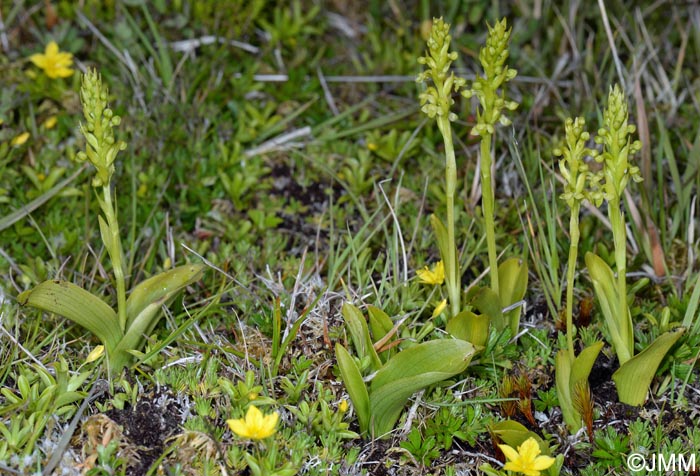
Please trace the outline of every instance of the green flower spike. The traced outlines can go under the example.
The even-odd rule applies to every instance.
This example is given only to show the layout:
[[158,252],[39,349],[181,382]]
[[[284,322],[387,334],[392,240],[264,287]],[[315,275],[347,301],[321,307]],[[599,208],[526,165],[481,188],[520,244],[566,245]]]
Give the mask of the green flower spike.
[[120,125],[121,119],[107,106],[108,88],[102,81],[101,76],[94,70],[89,70],[82,78],[80,94],[85,119],[85,123],[80,123],[80,129],[87,142],[86,151],[77,153],[77,160],[82,161],[89,160],[96,169],[97,173],[92,182],[93,187],[105,186],[109,183],[114,172],[114,162],[119,151],[124,150],[127,144],[123,141],[115,141],[113,128]]
[[426,56],[418,58],[418,63],[425,65],[429,68],[418,75],[417,82],[427,82],[430,78],[434,85],[427,88],[419,97],[422,111],[431,118],[440,117],[445,117],[450,121],[456,121],[457,115],[449,111],[454,102],[451,96],[452,92],[458,92],[467,82],[463,79],[455,76],[449,70],[453,61],[457,59],[457,52],[449,52],[451,40],[449,33],[450,25],[441,18],[433,20],[431,35],[427,42],[428,48]]
[[573,339],[573,286],[580,234],[579,227],[579,216],[581,203],[586,200],[599,205],[603,197],[599,191],[598,176],[590,172],[584,160],[586,156],[597,157],[597,151],[586,147],[586,142],[590,139],[590,135],[585,129],[586,122],[582,117],[578,117],[573,120],[569,117],[565,122],[565,131],[566,135],[565,146],[554,149],[554,155],[562,157],[558,164],[562,175],[565,180],[565,193],[560,196],[569,206],[571,210],[570,224],[569,228],[570,242],[567,275],[566,315],[567,323],[567,341],[569,354],[572,362],[574,358]]
[[482,205],[487,243],[491,282],[491,289],[500,296],[500,291],[495,233],[494,210],[495,197],[492,187],[491,171],[493,159],[492,160],[491,144],[496,124],[508,125],[512,122],[502,113],[504,109],[512,111],[518,107],[518,103],[506,99],[505,91],[499,92],[506,82],[510,81],[517,75],[517,71],[508,67],[506,63],[509,55],[508,46],[511,30],[507,28],[506,18],[489,27],[489,32],[486,43],[480,50],[479,59],[485,74],[477,76],[470,89],[463,90],[462,95],[467,98],[477,96],[482,109],[477,111],[477,122],[470,133],[481,137],[480,154],[481,159],[480,174],[482,193]]
[[453,92],[458,92],[466,83],[464,79],[455,76],[449,70],[453,61],[457,58],[457,52],[449,52],[451,37],[449,33],[450,25],[441,18],[435,18],[433,23],[430,37],[427,42],[428,49],[426,56],[418,58],[419,64],[427,65],[427,70],[417,75],[417,82],[427,82],[432,79],[433,85],[428,87],[419,97],[422,111],[431,118],[435,119],[444,141],[445,147],[446,204],[447,214],[447,227],[436,217],[431,219],[438,241],[445,268],[445,279],[451,310],[453,316],[460,312],[460,273],[457,258],[455,235],[455,214],[454,199],[457,179],[455,155],[450,122],[456,120],[457,116],[449,110],[454,103],[451,96]]
[[638,167],[631,165],[629,158],[641,149],[641,143],[638,139],[632,142],[630,137],[636,130],[635,126],[628,124],[628,105],[620,86],[616,85],[610,89],[607,107],[604,112],[604,127],[599,130],[596,142],[603,145],[605,151],[596,160],[604,163],[603,175],[605,180],[604,185],[604,195],[606,200],[611,201],[620,199],[630,178],[636,182],[643,181]]
[[583,159],[587,156],[597,157],[598,151],[586,147],[586,142],[590,139],[590,135],[585,129],[586,122],[582,117],[578,117],[573,120],[569,118],[565,121],[566,141],[566,146],[554,149],[553,154],[562,158],[559,163],[560,172],[565,180],[565,193],[560,196],[572,209],[586,199],[599,206],[603,198],[601,194],[597,193],[599,178],[590,172],[588,166]]
[[507,82],[516,77],[517,71],[508,67],[506,63],[509,55],[508,46],[511,30],[507,28],[506,18],[504,18],[492,27],[488,25],[489,33],[485,46],[480,50],[479,59],[484,71],[484,76],[478,75],[470,89],[462,91],[463,97],[470,98],[475,95],[481,104],[482,110],[478,112],[477,122],[470,134],[481,136],[494,134],[496,122],[506,126],[512,123],[503,113],[504,108],[513,112],[518,106],[517,102],[507,100],[503,91],[499,97],[498,91]]

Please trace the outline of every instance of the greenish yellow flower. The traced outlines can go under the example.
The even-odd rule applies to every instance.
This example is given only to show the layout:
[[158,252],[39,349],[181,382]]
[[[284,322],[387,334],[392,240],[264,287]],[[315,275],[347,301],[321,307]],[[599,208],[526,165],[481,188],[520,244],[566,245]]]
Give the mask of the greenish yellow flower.
[[26,132],[19,134],[12,139],[11,144],[11,145],[15,147],[19,147],[26,143],[27,141],[30,137],[30,133],[29,132]]
[[121,121],[120,116],[114,114],[107,104],[109,94],[107,85],[103,83],[100,75],[93,69],[82,75],[82,83],[80,93],[85,122],[80,124],[80,129],[86,140],[86,150],[78,153],[75,159],[82,161],[89,160],[96,169],[97,173],[92,182],[93,187],[107,186],[115,169],[114,162],[118,153],[126,148],[126,143],[120,140],[116,140],[114,136],[114,128],[120,125]]
[[445,281],[445,275],[444,264],[442,260],[436,264],[431,271],[426,265],[422,270],[417,270],[417,276],[421,282],[427,284],[440,285]]
[[435,308],[432,314],[432,317],[435,318],[441,314],[444,310],[445,309],[447,304],[447,300],[443,299]]
[[468,99],[476,95],[483,109],[477,113],[477,124],[473,127],[471,134],[480,136],[493,134],[495,130],[494,126],[498,123],[505,126],[511,125],[511,120],[504,115],[504,110],[513,111],[518,107],[518,103],[507,99],[505,93],[502,89],[505,83],[513,79],[517,74],[516,70],[508,67],[506,63],[509,55],[508,46],[511,30],[508,26],[505,18],[492,26],[488,25],[489,33],[485,46],[480,49],[479,59],[484,71],[484,76],[478,74],[470,89],[462,90],[462,95]]
[[75,72],[71,68],[73,61],[71,53],[63,52],[59,51],[59,47],[55,41],[51,41],[47,45],[43,54],[39,53],[30,56],[30,61],[38,67],[41,68],[48,77],[53,79],[70,77]]
[[636,127],[628,123],[629,118],[627,101],[621,88],[617,85],[610,88],[608,100],[603,119],[604,126],[600,128],[595,139],[596,142],[603,145],[603,153],[595,158],[599,162],[605,163],[602,174],[604,176],[603,191],[606,201],[620,199],[630,178],[636,182],[642,181],[639,168],[631,163],[631,157],[641,149],[641,142],[637,140],[633,141],[631,137],[636,131]]
[[513,471],[528,476],[540,476],[541,472],[547,469],[553,465],[556,460],[552,457],[540,455],[541,451],[539,445],[535,439],[531,437],[518,446],[517,451],[508,445],[498,445],[508,460],[503,469],[509,471]]
[[228,419],[227,423],[232,431],[237,435],[243,438],[257,440],[268,438],[276,432],[276,428],[279,418],[279,413],[275,412],[265,416],[255,405],[250,405],[244,419]]
[[573,210],[574,204],[580,203],[585,199],[599,207],[603,197],[598,189],[600,179],[598,175],[591,173],[585,161],[585,156],[597,157],[598,152],[585,146],[591,135],[585,129],[585,120],[581,116],[574,119],[568,118],[565,122],[565,130],[566,134],[565,147],[554,148],[553,155],[563,157],[559,162],[560,171],[565,181],[565,192],[561,197]]
[[451,97],[452,91],[457,92],[467,83],[464,79],[457,77],[452,73],[448,74],[452,62],[457,59],[457,52],[449,52],[451,38],[449,31],[450,25],[444,22],[442,18],[437,18],[433,20],[431,35],[427,42],[428,49],[426,56],[418,58],[419,64],[426,65],[427,69],[418,75],[417,82],[427,82],[430,78],[435,86],[429,86],[419,97],[423,112],[431,118],[440,117],[447,117],[451,122],[457,119],[456,114],[450,112],[450,107],[455,103]]

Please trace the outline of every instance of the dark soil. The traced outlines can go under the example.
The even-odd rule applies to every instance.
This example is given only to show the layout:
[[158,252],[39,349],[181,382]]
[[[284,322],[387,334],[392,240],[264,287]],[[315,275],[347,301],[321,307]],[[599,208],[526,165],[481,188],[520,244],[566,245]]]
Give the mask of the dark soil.
[[123,427],[123,435],[130,446],[136,449],[138,457],[129,461],[127,476],[143,476],[151,466],[163,453],[165,440],[178,432],[181,419],[182,410],[171,394],[166,392],[162,390],[150,396],[144,396],[132,407],[126,404],[124,410],[112,409],[107,412],[107,416]]

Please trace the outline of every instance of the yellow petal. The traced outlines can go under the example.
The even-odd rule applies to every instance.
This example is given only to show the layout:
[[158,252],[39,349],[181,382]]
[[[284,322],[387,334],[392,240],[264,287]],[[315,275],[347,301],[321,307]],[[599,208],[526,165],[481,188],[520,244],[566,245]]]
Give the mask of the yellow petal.
[[511,447],[507,445],[499,445],[499,447],[503,453],[506,458],[510,461],[515,461],[519,459],[520,457],[519,453],[514,449]]
[[227,423],[232,432],[241,437],[245,438],[249,438],[248,427],[244,419],[228,419]]
[[11,142],[11,145],[15,147],[19,147],[24,144],[26,143],[30,136],[30,132],[24,132],[14,137]]
[[45,49],[45,55],[48,56],[52,56],[56,55],[59,51],[59,47],[55,41],[50,41],[47,45]]
[[445,309],[447,304],[447,300],[443,299],[435,308],[432,314],[432,317],[435,318],[441,314],[444,310]]
[[543,456],[538,456],[535,460],[533,465],[533,469],[538,470],[545,470],[552,466],[555,462],[555,458],[548,456],[541,455]]
[[87,358],[85,363],[90,363],[96,360],[104,354],[104,349],[105,351],[104,345],[98,345],[90,352]]
[[55,116],[50,116],[44,121],[43,126],[47,129],[52,129],[57,123],[57,117]]

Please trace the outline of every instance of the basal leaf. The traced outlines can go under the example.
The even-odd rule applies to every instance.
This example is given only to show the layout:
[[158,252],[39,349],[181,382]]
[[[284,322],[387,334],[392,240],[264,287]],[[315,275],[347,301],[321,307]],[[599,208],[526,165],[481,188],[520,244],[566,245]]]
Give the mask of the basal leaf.
[[98,337],[106,347],[108,351],[113,350],[122,337],[117,315],[113,309],[101,299],[76,285],[66,281],[56,281],[50,280],[42,283],[31,289],[20,294],[17,299],[21,305],[26,305],[63,316],[80,325]]
[[375,436],[384,436],[391,431],[408,399],[417,391],[458,374],[465,370],[475,352],[474,346],[468,342],[456,339],[444,339],[431,341],[415,345],[396,354],[377,373],[370,385],[370,406],[371,422]]
[[336,343],[335,350],[336,356],[341,374],[341,376],[357,414],[361,432],[364,433],[368,430],[370,418],[370,402],[368,392],[359,369],[350,355],[342,345]]
[[650,384],[662,360],[668,351],[684,332],[684,327],[661,335],[644,350],[621,366],[612,376],[615,383],[620,401],[630,405],[639,406],[643,404],[646,398]]
[[[134,320],[138,317],[142,319],[142,314],[145,309],[153,304],[158,304],[158,309],[184,287],[198,280],[206,267],[200,264],[187,264],[164,272],[154,276],[141,282],[132,289],[126,303],[127,325],[127,329],[132,326]],[[153,313],[150,309],[148,312]]]

